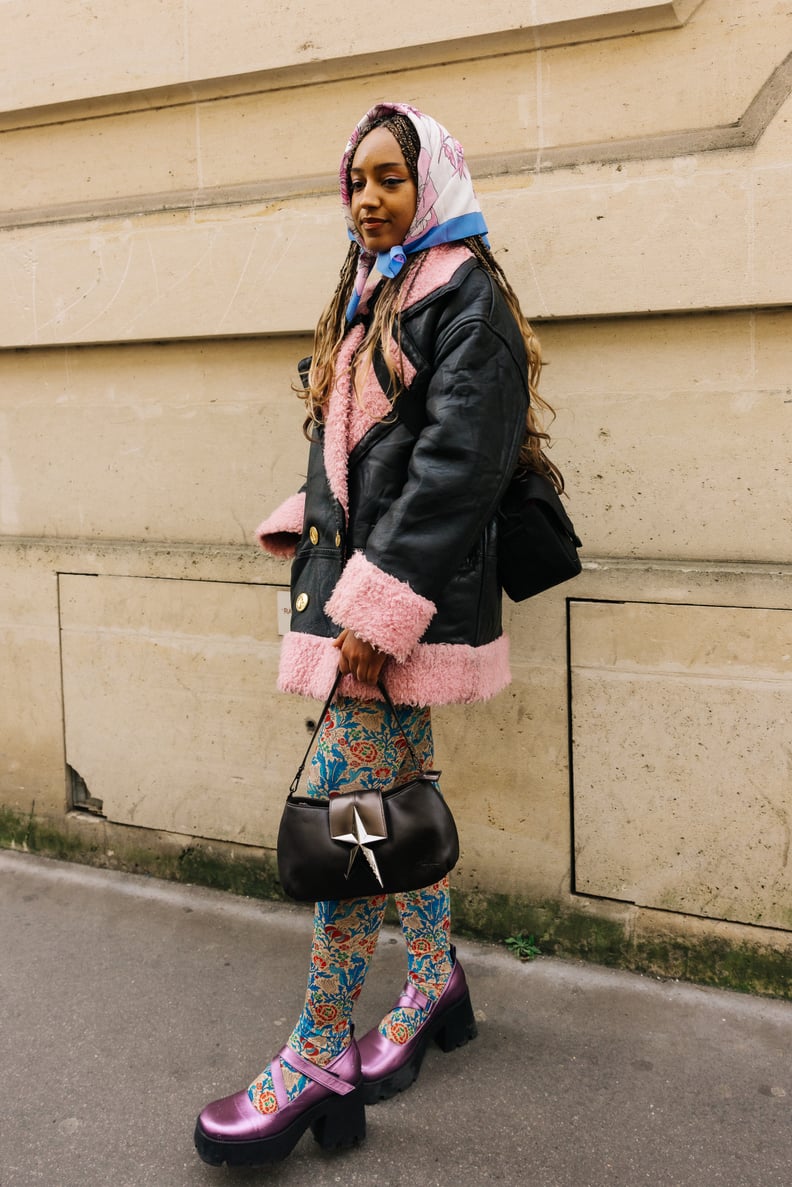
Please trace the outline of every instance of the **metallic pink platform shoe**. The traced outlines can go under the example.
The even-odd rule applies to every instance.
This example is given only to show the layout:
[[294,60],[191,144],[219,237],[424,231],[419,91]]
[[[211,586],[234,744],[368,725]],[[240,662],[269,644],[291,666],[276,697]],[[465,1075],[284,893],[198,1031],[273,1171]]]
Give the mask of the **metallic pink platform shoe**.
[[[279,1110],[265,1115],[256,1110],[245,1090],[206,1105],[198,1117],[194,1138],[197,1152],[203,1161],[215,1166],[258,1166],[278,1161],[288,1156],[309,1125],[316,1140],[324,1150],[348,1148],[362,1141],[365,1136],[366,1126],[359,1050],[353,1038],[352,1044],[324,1068],[312,1064],[287,1045],[272,1062],[270,1069]],[[311,1082],[293,1101],[288,1102],[279,1059],[285,1059],[294,1069],[310,1078]]]
[[[417,1078],[427,1047],[433,1039],[444,1052],[451,1051],[476,1037],[477,1029],[465,976],[452,947],[453,970],[439,999],[431,1004],[427,1017],[413,1038],[401,1046],[380,1035],[378,1027],[370,1031],[359,1041],[363,1081],[363,1098],[366,1105],[387,1099],[409,1087]],[[425,1008],[430,1000],[408,982],[394,1007]]]

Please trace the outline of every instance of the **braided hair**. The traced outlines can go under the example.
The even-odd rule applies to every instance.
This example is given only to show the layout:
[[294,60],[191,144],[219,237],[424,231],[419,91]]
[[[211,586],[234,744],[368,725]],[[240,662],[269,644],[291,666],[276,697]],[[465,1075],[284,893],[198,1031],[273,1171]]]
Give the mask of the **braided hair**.
[[[542,364],[540,342],[521,309],[518,298],[491,250],[480,235],[463,241],[500,290],[520,330],[525,346],[530,397],[524,437],[519,456],[519,466],[546,475],[561,493],[564,483],[560,471],[545,454],[543,447],[549,443],[549,434],[543,429],[542,418],[554,419],[554,411],[537,391]],[[314,426],[323,422],[323,414],[336,380],[336,359],[347,330],[346,309],[353,290],[361,248],[353,240],[341,269],[337,287],[316,328],[313,357],[307,390],[296,389],[306,404],[305,434],[310,440]],[[399,374],[391,344],[400,340],[400,312],[426,255],[423,251],[410,254],[398,275],[383,282],[368,329],[350,364],[348,379],[354,392],[357,386],[351,381],[357,367],[370,365],[372,353],[379,345],[390,376],[394,403],[404,385],[404,377]],[[421,146],[417,129],[406,115],[396,112],[378,118],[367,129],[365,135],[379,127],[386,128],[398,143],[410,176],[420,191],[418,160]],[[349,171],[353,160],[351,156],[347,165],[347,188],[351,188]]]
[[[406,166],[417,190],[419,186],[418,159],[420,152],[420,140],[418,132],[411,120],[405,115],[399,112],[395,112],[380,117],[374,121],[367,127],[365,135],[378,128],[384,127],[393,135],[402,152]],[[347,189],[351,190],[350,172],[353,158],[351,154],[347,164]]]

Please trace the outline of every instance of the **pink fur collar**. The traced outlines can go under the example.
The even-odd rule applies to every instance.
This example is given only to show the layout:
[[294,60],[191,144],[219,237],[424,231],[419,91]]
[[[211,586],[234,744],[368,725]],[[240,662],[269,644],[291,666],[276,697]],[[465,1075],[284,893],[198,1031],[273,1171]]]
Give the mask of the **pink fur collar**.
[[472,253],[469,248],[462,244],[448,244],[434,247],[427,251],[409,286],[402,308],[406,310],[437,289],[449,283],[460,266],[468,259],[472,258]]
[[[374,368],[370,367],[360,391],[355,395],[350,368],[354,353],[364,337],[364,328],[358,324],[347,334],[337,357],[335,382],[326,413],[324,448],[325,469],[331,491],[348,516],[348,456],[372,425],[382,419],[390,409],[390,403],[377,379]],[[449,244],[431,248],[426,252],[405,296],[403,308],[407,309],[450,281],[458,269],[472,254],[465,245]],[[391,346],[394,365],[408,387],[415,375],[415,369],[393,340]]]

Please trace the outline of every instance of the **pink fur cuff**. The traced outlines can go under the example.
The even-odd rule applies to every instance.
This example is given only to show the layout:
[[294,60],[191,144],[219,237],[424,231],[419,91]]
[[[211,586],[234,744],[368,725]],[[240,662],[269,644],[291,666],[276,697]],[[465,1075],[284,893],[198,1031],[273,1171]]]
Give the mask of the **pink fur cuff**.
[[361,638],[402,662],[408,657],[426,630],[436,610],[435,603],[416,593],[408,584],[378,568],[368,561],[362,552],[356,552],[350,559],[324,609],[337,625],[352,630]]
[[276,557],[287,558],[293,557],[303,528],[305,500],[305,493],[301,492],[286,499],[256,530],[256,536],[262,548]]
[[[382,678],[396,704],[435,705],[451,703],[469,703],[490,699],[510,682],[508,637],[501,636],[491,643],[476,647],[459,644],[418,644],[403,665],[388,659],[382,671]],[[338,669],[338,652],[330,638],[290,631],[283,639],[278,686],[284,692],[295,693],[321,701],[328,695]],[[341,695],[365,699],[382,699],[376,686],[361,684],[348,675],[340,684]]]

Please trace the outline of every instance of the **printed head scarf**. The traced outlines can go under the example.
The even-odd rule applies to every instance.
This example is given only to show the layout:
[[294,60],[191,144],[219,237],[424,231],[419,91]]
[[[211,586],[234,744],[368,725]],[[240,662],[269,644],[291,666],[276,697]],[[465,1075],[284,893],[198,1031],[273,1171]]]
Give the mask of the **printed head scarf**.
[[[384,277],[394,277],[401,271],[408,255],[438,244],[453,242],[475,235],[486,236],[487,229],[473,186],[461,146],[441,124],[405,103],[380,103],[370,109],[356,127],[345,149],[340,168],[340,190],[349,235],[361,248],[353,293],[347,309],[347,320],[353,319],[364,290],[373,288],[368,282],[373,269]],[[420,142],[418,161],[418,189],[416,213],[403,243],[383,252],[373,253],[366,250],[355,226],[350,207],[349,171],[356,148],[376,121],[395,113],[404,114],[416,129]]]

